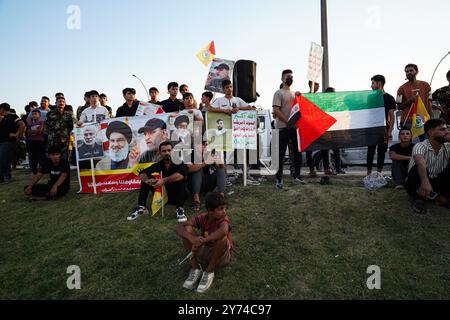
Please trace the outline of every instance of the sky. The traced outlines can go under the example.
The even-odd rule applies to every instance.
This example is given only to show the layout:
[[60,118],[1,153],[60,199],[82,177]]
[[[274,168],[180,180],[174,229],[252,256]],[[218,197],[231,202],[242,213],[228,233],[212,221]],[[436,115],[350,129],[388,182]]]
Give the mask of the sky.
[[[310,42],[321,43],[320,0],[230,0],[220,3],[203,0],[178,1],[138,0],[121,1],[117,0],[0,0],[0,102],[8,102],[20,113],[29,101],[39,101],[42,95],[50,96],[53,104],[55,92],[64,92],[68,103],[75,107],[84,104],[83,93],[93,89],[108,94],[110,106],[115,110],[124,103],[121,89],[134,86],[139,100],[148,100],[145,90],[139,81],[130,75],[135,74],[142,79],[147,87],[155,86],[159,88],[161,100],[168,98],[167,85],[171,80],[186,84],[199,102],[203,90],[208,70],[195,55],[211,41],[215,41],[217,57],[235,61],[241,59],[252,60],[257,63],[257,91],[261,96],[255,104],[264,108],[271,108],[273,94],[279,87],[282,69],[291,68],[294,73],[293,89],[303,92],[308,90],[306,75]],[[337,91],[370,90],[370,78],[376,74],[384,75],[387,81],[385,89],[395,97],[398,87],[405,82],[404,66],[410,62],[419,65],[418,79],[430,82],[434,70],[440,59],[450,50],[448,14],[450,10],[450,0],[329,0],[328,5],[328,19],[330,83]],[[448,84],[445,76],[450,67],[450,55],[440,64],[432,84],[433,90]]]

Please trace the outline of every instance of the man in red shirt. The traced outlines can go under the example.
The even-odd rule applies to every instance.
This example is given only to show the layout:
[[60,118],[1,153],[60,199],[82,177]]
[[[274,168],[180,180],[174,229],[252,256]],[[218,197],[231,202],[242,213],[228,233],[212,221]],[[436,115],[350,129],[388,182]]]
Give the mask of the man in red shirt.
[[[207,212],[199,215],[190,220],[178,225],[176,232],[183,240],[184,249],[190,250],[193,254],[191,261],[191,269],[188,277],[182,286],[187,289],[194,289],[200,279],[196,292],[203,293],[208,290],[212,283],[214,278],[214,271],[216,267],[222,267],[228,265],[232,256],[234,246],[226,210],[227,205],[223,196],[219,193],[211,193],[207,196],[205,201]],[[208,266],[203,273],[199,267],[202,263]],[[193,228],[197,229],[200,234],[194,233]]]

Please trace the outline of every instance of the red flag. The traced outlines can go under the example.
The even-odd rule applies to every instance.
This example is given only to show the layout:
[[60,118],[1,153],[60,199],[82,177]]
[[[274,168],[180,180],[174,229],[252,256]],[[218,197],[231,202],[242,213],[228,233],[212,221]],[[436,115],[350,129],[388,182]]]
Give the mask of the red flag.
[[297,103],[300,107],[301,118],[296,123],[298,134],[298,147],[301,152],[305,151],[311,144],[319,138],[332,126],[337,122],[337,120],[322,110],[317,106],[303,96],[297,96],[294,102],[294,107]]

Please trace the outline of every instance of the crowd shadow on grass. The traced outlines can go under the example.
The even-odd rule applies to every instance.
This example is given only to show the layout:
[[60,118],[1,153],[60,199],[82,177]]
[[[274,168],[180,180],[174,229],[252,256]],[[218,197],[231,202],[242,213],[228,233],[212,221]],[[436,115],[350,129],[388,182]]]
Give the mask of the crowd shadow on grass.
[[[293,185],[286,178],[284,190],[276,190],[274,180],[270,179],[259,186],[244,187],[238,184],[232,187],[234,194],[227,197],[229,204],[228,212],[235,242],[235,255],[230,266],[217,271],[212,288],[204,295],[182,289],[182,285],[188,273],[189,264],[178,266],[178,261],[186,255],[175,232],[176,223],[173,206],[167,207],[166,216],[146,216],[130,222],[125,219],[137,200],[137,192],[102,195],[77,195],[78,183],[73,174],[70,194],[56,202],[28,203],[21,192],[28,179],[25,173],[15,170],[15,181],[6,188],[0,185],[0,199],[5,199],[0,217],[0,299],[167,299],[174,300],[230,299],[365,299],[450,298],[450,278],[447,271],[450,260],[450,216],[446,210],[432,205],[429,216],[418,216],[412,213],[406,193],[387,189],[370,192],[361,187],[359,178],[332,179],[332,185],[321,186],[318,179],[309,179],[306,186]],[[66,287],[66,268],[70,265],[79,265],[82,271],[82,290],[69,291]],[[367,287],[367,268],[371,265],[379,265],[382,273],[382,289],[370,291]],[[191,217],[195,214],[187,208],[186,214]]]

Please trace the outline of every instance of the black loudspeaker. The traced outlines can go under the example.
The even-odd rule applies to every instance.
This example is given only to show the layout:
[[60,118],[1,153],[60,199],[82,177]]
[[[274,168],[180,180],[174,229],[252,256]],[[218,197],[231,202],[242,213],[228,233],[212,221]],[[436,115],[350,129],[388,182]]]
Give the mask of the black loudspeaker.
[[256,62],[248,60],[237,60],[234,66],[233,73],[233,95],[242,99],[246,102],[249,103],[255,102],[257,99],[256,84]]

